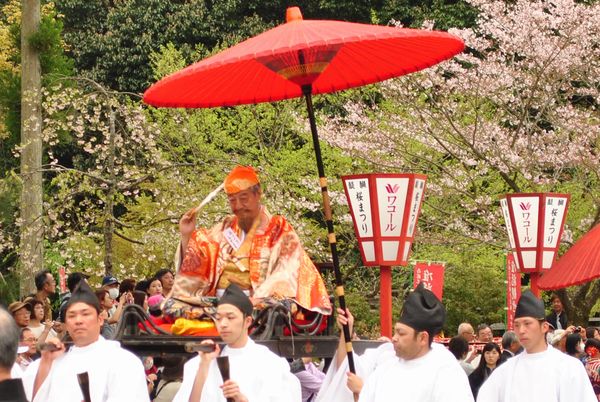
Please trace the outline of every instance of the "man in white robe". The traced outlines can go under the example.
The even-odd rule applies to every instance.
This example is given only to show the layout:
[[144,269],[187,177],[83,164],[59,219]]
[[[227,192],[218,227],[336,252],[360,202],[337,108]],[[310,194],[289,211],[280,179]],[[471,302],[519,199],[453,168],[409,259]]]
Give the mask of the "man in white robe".
[[[370,375],[380,367],[385,366],[398,360],[392,342],[386,342],[375,348],[366,350],[363,355],[354,355],[356,375],[349,373],[348,361],[346,357],[339,366],[336,363],[336,358],[332,361],[315,402],[354,402],[353,391],[359,394]],[[431,347],[432,353],[441,359],[445,359],[449,362],[453,361],[454,357],[443,345],[436,343],[432,343]]]
[[354,318],[347,308],[345,314],[339,307],[337,310],[336,320],[340,329],[340,339],[337,351],[328,369],[318,394],[315,399],[315,402],[354,402],[354,398],[353,393],[359,394],[365,381],[376,368],[390,360],[396,360],[397,358],[391,342],[385,342],[376,348],[366,350],[363,355],[358,355],[353,353],[356,374],[350,373],[348,363],[345,341],[341,329],[343,325],[348,324],[350,333],[352,333],[353,329]]
[[360,402],[395,402],[399,401],[422,402],[472,402],[473,398],[466,375],[452,354],[437,347],[432,347],[433,336],[442,329],[447,315],[442,304],[431,291],[427,290],[422,283],[406,298],[399,321],[395,324],[392,342],[397,359],[391,359],[377,368],[366,381],[360,393]]
[[[216,344],[215,352],[201,353],[185,364],[183,382],[173,402],[225,402],[228,397],[237,402],[301,402],[300,384],[296,377],[292,374],[286,361],[273,353],[264,346],[257,344],[248,337],[248,329],[252,322],[252,303],[239,287],[231,283],[219,301],[216,317],[218,331],[226,346],[221,350]],[[229,380],[223,381],[216,359],[218,355],[229,357]],[[214,343],[208,340],[202,344],[209,345]]]
[[529,402],[533,401],[556,402],[593,402],[597,400],[586,372],[580,361],[548,345],[546,341],[546,333],[548,329],[548,324],[545,320],[544,304],[528,290],[522,294],[515,311],[514,328],[525,351],[501,364],[482,385],[478,394],[477,402]]
[[135,355],[121,348],[118,342],[106,340],[99,335],[104,320],[100,315],[99,301],[87,284],[82,283],[73,293],[66,308],[65,325],[75,344],[67,351],[62,343],[55,338],[48,341],[56,350],[43,350],[41,359],[32,363],[24,373],[23,380],[28,399],[33,402],[84,402],[84,396],[78,380],[78,374],[87,372],[89,380],[89,393],[92,402],[109,402],[126,401],[145,402],[149,401],[148,391],[142,362]]

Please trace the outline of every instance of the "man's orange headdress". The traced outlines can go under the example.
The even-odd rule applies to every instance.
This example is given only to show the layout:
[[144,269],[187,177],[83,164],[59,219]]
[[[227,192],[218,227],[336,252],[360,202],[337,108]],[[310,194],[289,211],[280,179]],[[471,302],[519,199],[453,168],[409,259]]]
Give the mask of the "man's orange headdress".
[[240,166],[238,165],[229,173],[225,179],[224,184],[225,192],[229,195],[234,194],[249,188],[255,185],[260,183],[256,171],[252,167],[248,166]]

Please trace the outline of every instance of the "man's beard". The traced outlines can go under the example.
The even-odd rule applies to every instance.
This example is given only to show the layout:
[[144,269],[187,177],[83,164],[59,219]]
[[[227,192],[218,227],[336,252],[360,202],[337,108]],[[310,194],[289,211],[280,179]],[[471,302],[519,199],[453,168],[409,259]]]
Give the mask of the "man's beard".
[[253,223],[254,223],[254,219],[249,217],[238,218],[238,225],[244,232],[248,233],[252,227]]

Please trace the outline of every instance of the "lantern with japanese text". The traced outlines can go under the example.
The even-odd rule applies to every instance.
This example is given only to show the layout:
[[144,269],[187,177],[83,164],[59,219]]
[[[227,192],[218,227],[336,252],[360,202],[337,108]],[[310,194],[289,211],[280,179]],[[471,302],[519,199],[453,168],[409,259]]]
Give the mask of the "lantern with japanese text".
[[362,259],[364,266],[380,266],[380,315],[381,335],[391,337],[392,330],[391,265],[407,265],[421,207],[427,176],[419,174],[362,174],[342,177],[345,191],[352,217]]
[[532,291],[538,296],[537,280],[543,272],[551,269],[557,253],[570,199],[570,194],[544,193],[518,193],[504,195],[500,201],[501,207],[504,217],[510,245],[514,258],[515,263],[521,272],[530,274]]
[[362,259],[365,266],[374,266],[383,265],[390,266],[407,264],[416,229],[426,182],[426,176],[419,174],[363,174],[342,177],[347,198],[354,224],[355,233],[358,240]]

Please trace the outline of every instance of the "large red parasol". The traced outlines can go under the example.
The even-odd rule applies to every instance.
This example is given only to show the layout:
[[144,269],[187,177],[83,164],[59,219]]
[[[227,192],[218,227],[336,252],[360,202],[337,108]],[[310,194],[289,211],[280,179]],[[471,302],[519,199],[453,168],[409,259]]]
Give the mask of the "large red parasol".
[[551,270],[544,274],[538,283],[539,287],[546,290],[558,289],[585,283],[600,277],[600,224],[598,224],[587,233],[572,246],[553,266]]
[[159,81],[144,93],[144,102],[159,107],[209,107],[270,102],[302,96],[310,86],[310,94],[321,94],[364,85],[411,73],[429,67],[462,51],[464,47],[462,40],[447,33],[334,21],[303,20],[298,8],[288,9],[287,22],[213,56],[196,63]]
[[[285,23],[162,79],[145,92],[143,100],[148,104],[161,107],[210,107],[269,102],[303,96],[306,100],[312,136],[316,157],[336,284],[336,291],[341,309],[346,309],[329,198],[311,96],[364,85],[411,73],[431,66],[455,55],[464,49],[464,42],[460,39],[448,33],[322,20],[303,20],[299,7],[288,8]],[[349,330],[347,324],[343,329],[347,345],[350,370],[354,372]]]

